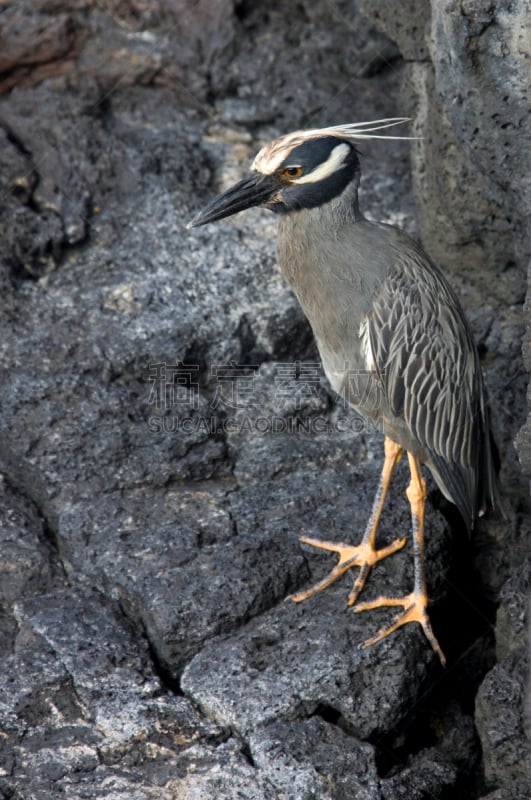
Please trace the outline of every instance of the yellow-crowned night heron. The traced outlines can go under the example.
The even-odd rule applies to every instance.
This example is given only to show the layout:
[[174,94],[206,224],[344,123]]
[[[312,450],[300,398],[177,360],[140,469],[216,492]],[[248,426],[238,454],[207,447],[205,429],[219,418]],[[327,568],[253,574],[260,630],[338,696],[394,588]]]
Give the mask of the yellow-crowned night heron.
[[418,622],[443,663],[445,659],[428,620],[424,554],[424,523],[426,487],[419,463],[427,464],[444,496],[457,506],[468,528],[488,506],[497,506],[499,498],[485,391],[477,352],[460,303],[443,275],[414,241],[397,228],[365,219],[357,206],[360,169],[355,140],[367,138],[389,138],[374,133],[384,127],[406,121],[402,118],[294,132],[267,144],[255,158],[251,174],[211,202],[188,226],[194,227],[223,218],[253,206],[263,206],[279,214],[278,256],[281,270],[293,288],[312,327],[327,376],[333,388],[385,433],[385,460],[370,519],[359,546],[301,537],[304,542],[340,555],[338,563],[326,579],[293,597],[298,602],[325,588],[354,565],[361,567],[347,601],[350,606],[357,601],[373,564],[405,546],[405,537],[378,551],[376,544],[377,529],[390,482],[403,450],[407,451],[412,478],[407,490],[412,516],[415,579],[413,591],[403,598],[384,597],[356,605],[356,612],[395,605],[404,608],[394,622],[363,645],[373,644],[408,622]]

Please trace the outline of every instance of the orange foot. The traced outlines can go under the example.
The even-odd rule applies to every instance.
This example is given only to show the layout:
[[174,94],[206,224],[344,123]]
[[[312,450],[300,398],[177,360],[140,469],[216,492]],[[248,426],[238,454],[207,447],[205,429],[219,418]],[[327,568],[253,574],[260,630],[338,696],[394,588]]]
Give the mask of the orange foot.
[[418,622],[422,627],[426,636],[432,647],[439,657],[442,664],[445,665],[446,659],[434,634],[430,623],[427,611],[428,599],[425,593],[419,592],[413,592],[403,598],[392,598],[380,597],[372,601],[359,603],[353,611],[360,612],[383,607],[391,607],[402,606],[404,610],[388,628],[384,628],[373,637],[362,644],[362,648],[368,647],[382,640],[402,626],[411,622]]
[[347,602],[349,606],[355,603],[364,586],[371,569],[374,564],[402,548],[406,542],[406,537],[396,540],[386,547],[377,551],[370,542],[363,542],[357,546],[318,540],[303,536],[300,541],[315,547],[339,554],[339,561],[332,571],[322,580],[310,588],[291,596],[292,601],[300,602],[309,598],[330,585],[350,568],[356,566],[361,567],[360,572],[354,583]]

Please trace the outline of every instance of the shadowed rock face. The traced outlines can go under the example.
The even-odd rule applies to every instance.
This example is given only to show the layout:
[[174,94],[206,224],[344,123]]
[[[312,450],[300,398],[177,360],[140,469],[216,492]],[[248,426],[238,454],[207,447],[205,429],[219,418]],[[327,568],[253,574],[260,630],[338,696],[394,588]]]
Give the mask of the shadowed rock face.
[[[5,3],[0,12],[0,566],[0,795],[19,798],[208,798],[375,800],[460,797],[505,800],[528,796],[524,609],[529,591],[527,491],[512,443],[525,418],[525,377],[521,357],[523,291],[527,253],[523,182],[526,145],[521,99],[523,3],[489,4],[406,2],[398,15],[383,1],[341,2],[58,2]],[[291,129],[410,113],[423,140],[413,151],[413,174],[421,235],[460,293],[480,347],[500,450],[508,520],[482,519],[471,542],[432,490],[427,529],[428,567],[433,622],[450,664],[444,673],[418,630],[407,629],[368,651],[358,647],[386,621],[384,612],[356,615],[345,606],[350,576],[301,606],[284,599],[326,574],[331,563],[297,541],[300,534],[356,542],[362,534],[381,463],[381,440],[328,389],[306,321],[275,267],[275,220],[261,210],[191,233],[184,226],[208,197],[242,175],[262,142]],[[400,142],[364,146],[361,203],[370,215],[415,231],[407,147]],[[409,590],[413,575],[408,547],[375,567],[363,597]],[[400,468],[381,530],[382,545],[408,529],[407,470]],[[518,437],[524,462],[529,441],[524,431]]]

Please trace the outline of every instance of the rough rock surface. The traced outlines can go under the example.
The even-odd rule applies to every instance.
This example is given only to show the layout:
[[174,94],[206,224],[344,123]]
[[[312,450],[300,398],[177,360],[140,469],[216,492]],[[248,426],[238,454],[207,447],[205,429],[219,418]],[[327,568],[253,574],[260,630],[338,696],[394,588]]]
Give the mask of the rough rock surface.
[[[504,800],[529,796],[524,754],[528,745],[524,555],[529,549],[526,488],[512,443],[525,415],[525,375],[520,354],[527,243],[523,202],[522,3],[440,3],[404,2],[400,17],[379,0],[324,2],[114,2],[41,0],[3,3],[0,9],[0,753],[0,796],[7,798],[266,800],[385,800],[459,797]],[[261,142],[293,127],[410,114],[425,138],[412,149],[421,237],[451,275],[470,316],[484,365],[501,455],[507,520],[484,519],[471,542],[430,483],[428,566],[433,622],[449,661],[444,672],[419,631],[409,628],[370,649],[358,647],[390,617],[384,611],[356,615],[345,605],[350,576],[300,606],[287,601],[291,593],[325,576],[333,559],[298,543],[300,534],[352,541],[361,536],[381,462],[381,439],[328,389],[306,321],[275,267],[274,220],[260,210],[192,233],[184,225],[209,196],[241,175]],[[407,146],[396,142],[364,146],[362,203],[369,215],[415,231]],[[410,546],[375,568],[363,596],[408,591],[412,580]],[[403,464],[382,525],[381,540],[388,543],[409,526]]]
[[528,667],[528,644],[526,640],[526,617],[529,611],[530,583],[530,560],[528,559],[508,580],[501,591],[496,623],[496,651],[498,663],[486,676],[479,689],[476,700],[476,721],[478,733],[482,743],[485,777],[490,785],[512,786],[530,780],[531,756],[528,737],[529,732],[530,690]]

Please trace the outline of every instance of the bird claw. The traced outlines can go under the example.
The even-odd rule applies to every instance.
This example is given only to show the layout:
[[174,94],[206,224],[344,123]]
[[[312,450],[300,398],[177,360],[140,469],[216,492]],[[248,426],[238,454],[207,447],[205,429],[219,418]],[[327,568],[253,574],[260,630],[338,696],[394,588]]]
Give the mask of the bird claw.
[[328,587],[351,567],[357,566],[361,568],[358,576],[349,595],[347,603],[350,607],[355,603],[364,586],[371,569],[374,564],[392,554],[403,547],[406,542],[406,536],[396,540],[389,545],[379,550],[375,549],[371,543],[364,542],[356,546],[314,539],[304,536],[299,541],[318,548],[337,553],[339,557],[338,563],[326,577],[308,589],[291,596],[293,602],[300,602],[307,599]]
[[382,640],[401,627],[411,622],[418,622],[422,627],[425,634],[433,649],[437,654],[444,667],[446,660],[441,648],[433,632],[427,611],[428,600],[426,595],[420,592],[414,592],[402,598],[392,598],[380,597],[372,601],[366,601],[358,604],[353,610],[357,613],[384,607],[393,607],[400,606],[405,610],[396,617],[392,624],[386,628],[381,629],[377,634],[364,642],[360,647],[364,649]]

